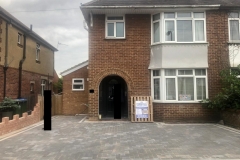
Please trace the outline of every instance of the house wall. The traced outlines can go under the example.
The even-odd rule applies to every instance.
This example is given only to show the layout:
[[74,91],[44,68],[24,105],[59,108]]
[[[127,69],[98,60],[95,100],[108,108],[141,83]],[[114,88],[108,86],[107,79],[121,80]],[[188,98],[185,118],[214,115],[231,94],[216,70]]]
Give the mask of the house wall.
[[148,68],[150,60],[150,56],[151,30],[151,15],[125,15],[125,25],[126,39],[105,39],[105,15],[93,15],[93,27],[89,29],[89,89],[93,89],[94,93],[89,93],[89,102],[90,106],[89,115],[89,119],[93,120],[98,118],[98,110],[99,103],[98,98],[99,86],[101,82],[106,76],[113,75],[117,75],[121,77],[126,81],[128,88],[128,109],[130,112],[130,96],[150,96],[150,72]]
[[[31,96],[37,97],[37,94],[41,94],[41,79],[45,78],[47,80],[52,80],[54,72],[54,51],[46,47],[29,36],[27,34],[26,41],[26,58],[24,62],[22,68],[22,86],[21,97],[24,98]],[[6,73],[7,75],[6,96],[13,98],[17,98],[18,94],[19,69],[19,63],[23,56],[23,52],[24,40],[22,35],[21,45],[18,44],[18,33],[25,34],[14,25],[8,25],[8,53],[7,62],[8,68]],[[5,62],[6,46],[6,21],[0,17],[0,102],[3,98],[4,78],[3,71],[3,66]],[[40,44],[40,63],[36,63],[36,43]],[[34,86],[35,91],[30,93],[30,81],[35,83]]]
[[[89,102],[90,106],[89,115],[90,120],[98,120],[98,108],[99,104],[98,99],[98,93],[99,85],[102,79],[109,75],[118,75],[124,79],[128,86],[128,106],[130,103],[130,96],[150,96],[151,85],[150,72],[148,69],[150,58],[151,30],[151,19],[150,15],[125,15],[126,39],[116,40],[118,39],[105,39],[105,15],[93,15],[93,27],[89,29],[89,89],[94,89],[94,93],[89,93]],[[227,50],[228,30],[227,11],[218,10],[216,11],[207,11],[206,14],[207,18],[206,19],[208,50],[208,55],[207,59],[209,68],[208,69],[208,90],[210,98],[217,94],[221,88],[221,86],[219,74],[222,69],[228,66],[228,61],[229,59]],[[202,107],[201,104],[193,103],[176,103],[172,104],[162,103],[153,103],[154,113],[154,121],[175,122],[179,121],[186,122],[206,122],[220,120],[213,110],[207,109]]]
[[[63,76],[63,112],[61,112],[65,115],[85,114],[88,113],[88,109],[86,105],[87,103],[88,105],[88,80],[87,82],[88,74],[88,70],[86,65],[85,67],[84,67],[73,72],[65,76]],[[72,79],[74,78],[84,78],[84,90],[82,91],[72,91]]]

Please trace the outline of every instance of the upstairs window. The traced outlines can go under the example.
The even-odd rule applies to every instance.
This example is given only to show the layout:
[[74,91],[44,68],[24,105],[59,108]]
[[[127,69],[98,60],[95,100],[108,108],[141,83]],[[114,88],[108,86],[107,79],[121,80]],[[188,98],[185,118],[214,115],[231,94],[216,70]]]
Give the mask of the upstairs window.
[[39,63],[40,61],[40,44],[36,44],[36,62]]
[[153,38],[152,42],[154,43],[165,42],[184,42],[182,43],[189,42],[206,42],[205,19],[205,13],[203,12],[165,12],[161,14],[160,13],[152,15],[152,32]]
[[239,12],[233,12],[229,13],[229,19],[228,17],[229,25],[229,40],[232,41],[240,41],[240,34],[239,36],[240,30],[239,32],[240,28],[239,25],[240,21]]
[[72,79],[72,90],[75,91],[80,91],[84,90],[84,79],[82,78],[76,78]]
[[21,45],[22,45],[22,34],[20,33],[18,33],[18,44]]
[[125,27],[124,16],[107,16],[106,19],[106,38],[125,38]]

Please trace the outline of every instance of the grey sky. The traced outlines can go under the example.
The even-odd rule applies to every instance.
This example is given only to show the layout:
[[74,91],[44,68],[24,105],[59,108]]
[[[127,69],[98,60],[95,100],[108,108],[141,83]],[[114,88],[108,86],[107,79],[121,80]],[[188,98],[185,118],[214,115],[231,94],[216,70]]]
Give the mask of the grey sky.
[[[48,42],[59,50],[58,52],[55,52],[55,69],[58,74],[63,71],[67,69],[88,59],[88,33],[83,27],[83,18],[82,13],[79,8],[80,3],[86,3],[92,0],[0,0],[0,5],[11,14],[27,26],[33,25],[33,30]],[[28,12],[28,11],[51,10],[55,10],[58,9],[72,9],[70,10],[45,11],[37,12]],[[58,42],[65,45],[58,45]],[[19,11],[26,11],[24,12],[17,12]]]

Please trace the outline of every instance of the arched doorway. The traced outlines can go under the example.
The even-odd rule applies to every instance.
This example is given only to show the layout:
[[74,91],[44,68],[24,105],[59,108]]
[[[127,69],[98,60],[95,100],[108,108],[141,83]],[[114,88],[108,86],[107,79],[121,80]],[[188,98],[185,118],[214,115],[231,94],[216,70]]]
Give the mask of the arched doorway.
[[124,79],[119,76],[113,75],[112,76],[108,76],[104,78],[100,84],[99,89],[99,113],[102,117],[103,118],[112,118],[116,119],[127,118],[128,116],[128,98],[127,93],[128,93],[127,89],[127,85]]

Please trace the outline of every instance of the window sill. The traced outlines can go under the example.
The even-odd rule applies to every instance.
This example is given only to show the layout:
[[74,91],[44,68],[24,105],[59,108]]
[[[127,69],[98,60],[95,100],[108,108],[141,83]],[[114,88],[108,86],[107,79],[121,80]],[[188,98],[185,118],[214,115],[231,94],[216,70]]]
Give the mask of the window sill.
[[84,91],[84,89],[80,89],[82,90],[71,90],[75,92],[76,91]]
[[120,38],[114,37],[105,37],[105,40],[125,40],[127,38],[124,37]]
[[180,104],[185,103],[200,103],[200,99],[199,101],[153,101],[153,103],[182,103]]
[[21,48],[23,48],[23,45],[18,43],[17,42],[17,46]]
[[240,44],[240,41],[229,41],[228,44]]
[[36,60],[36,63],[40,64],[40,61],[38,60]]
[[179,45],[190,44],[194,44],[192,45],[197,44],[210,44],[207,42],[171,42],[173,43],[169,42],[162,42],[160,43],[155,43],[151,44],[151,46],[160,45]]

